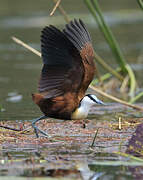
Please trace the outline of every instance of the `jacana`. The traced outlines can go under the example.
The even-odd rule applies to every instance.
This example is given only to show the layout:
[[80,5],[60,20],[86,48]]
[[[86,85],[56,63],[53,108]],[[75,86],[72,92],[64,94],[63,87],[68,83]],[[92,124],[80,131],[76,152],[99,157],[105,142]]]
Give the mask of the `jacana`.
[[49,117],[67,120],[74,119],[81,119],[86,118],[91,107],[96,104],[104,104],[96,96],[91,94],[85,95],[87,89],[94,76],[95,71],[94,56],[94,51],[92,46],[91,39],[90,35],[87,29],[82,20],[76,20],[76,19],[65,26],[65,28],[61,31],[55,27],[51,25],[47,27],[42,30],[41,39],[41,49],[43,64],[41,75],[38,88],[39,93],[32,94],[33,101],[39,106],[41,110],[45,115],[41,117],[36,119],[31,123],[34,129],[37,137],[39,137],[38,132],[47,135],[44,131],[40,130],[35,124],[35,123],[44,118]]

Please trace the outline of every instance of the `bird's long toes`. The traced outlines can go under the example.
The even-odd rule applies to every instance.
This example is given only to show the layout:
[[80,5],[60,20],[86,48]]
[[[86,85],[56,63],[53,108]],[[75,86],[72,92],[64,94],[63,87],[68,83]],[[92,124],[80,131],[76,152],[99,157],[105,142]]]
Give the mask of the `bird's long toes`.
[[32,124],[33,129],[34,127],[34,131],[35,133],[37,138],[39,138],[38,130],[39,130],[37,126],[34,125],[36,124]]
[[45,136],[49,138],[52,136],[50,136],[45,132],[40,129],[33,123],[32,124],[33,129],[34,127],[34,131],[35,133],[37,138],[39,138],[39,136],[38,132],[39,132]]
[[52,136],[49,135],[45,132],[38,128],[39,132],[45,136],[49,138]]

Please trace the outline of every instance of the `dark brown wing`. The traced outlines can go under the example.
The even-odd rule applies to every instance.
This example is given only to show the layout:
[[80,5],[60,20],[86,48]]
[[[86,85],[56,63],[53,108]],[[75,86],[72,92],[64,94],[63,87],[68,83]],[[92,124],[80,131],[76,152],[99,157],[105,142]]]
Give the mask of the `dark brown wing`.
[[67,24],[65,29],[63,31],[66,36],[74,45],[78,50],[80,53],[81,59],[82,57],[82,62],[84,66],[84,77],[82,80],[80,87],[79,94],[79,98],[81,98],[84,96],[85,92],[86,91],[94,76],[95,69],[94,58],[94,51],[92,46],[91,41],[90,35],[86,28],[84,24],[80,19],[79,22],[76,20],[72,21],[71,20],[70,24]]
[[43,29],[41,39],[41,46],[43,63],[43,67],[39,84],[39,90],[40,94],[33,94],[33,99],[36,104],[38,104],[42,112],[50,117],[60,118],[64,119],[68,119],[71,117],[71,113],[77,108],[82,97],[84,96],[85,92],[93,78],[95,69],[93,59],[93,48],[92,48],[90,36],[85,26],[81,20],[78,21],[74,20],[69,23],[62,32],[53,26],[50,26]]
[[41,77],[39,83],[39,88],[38,88],[40,93],[44,94],[45,98],[48,98],[60,96],[67,93],[68,92],[73,92],[77,93],[79,89],[84,76],[84,69],[81,58],[80,53],[76,47],[73,44],[65,35],[65,34],[53,26],[50,26],[43,29],[41,37],[41,47],[43,63],[43,68],[41,73]]

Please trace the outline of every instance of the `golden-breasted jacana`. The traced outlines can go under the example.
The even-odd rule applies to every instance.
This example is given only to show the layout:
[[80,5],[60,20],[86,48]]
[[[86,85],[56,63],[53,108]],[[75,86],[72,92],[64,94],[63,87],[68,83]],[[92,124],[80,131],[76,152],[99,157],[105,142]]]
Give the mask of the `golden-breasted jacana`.
[[37,137],[39,138],[38,131],[45,135],[48,135],[39,129],[35,124],[38,121],[47,117],[49,117],[68,120],[73,119],[82,119],[87,117],[90,108],[95,104],[104,104],[96,96],[91,94],[85,95],[87,89],[94,76],[95,69],[94,58],[94,51],[92,46],[91,41],[90,35],[84,24],[81,20],[75,20],[68,23],[62,31],[51,25],[49,27],[45,27],[42,31],[41,40],[41,47],[43,63],[43,66],[39,83],[39,88],[38,86],[39,93],[32,94],[33,101],[39,106],[41,110],[45,115],[41,117],[36,119],[31,123],[34,129]]

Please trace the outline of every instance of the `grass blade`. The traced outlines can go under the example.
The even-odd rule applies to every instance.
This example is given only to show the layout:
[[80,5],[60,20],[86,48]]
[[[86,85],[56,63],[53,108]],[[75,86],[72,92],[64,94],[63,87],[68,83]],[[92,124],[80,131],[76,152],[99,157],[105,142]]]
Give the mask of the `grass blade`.
[[136,81],[134,73],[129,65],[127,64],[123,54],[120,48],[118,43],[115,38],[112,32],[109,27],[105,21],[103,17],[102,12],[97,1],[98,0],[84,0],[85,3],[89,9],[96,21],[107,42],[110,47],[112,51],[112,52],[116,58],[117,63],[120,65],[122,73],[125,74],[127,74],[128,72],[130,79],[130,91],[129,93],[132,98],[134,95],[135,90],[136,86]]
[[143,1],[141,0],[137,0],[138,3],[141,9],[143,10]]
[[143,92],[142,92],[138,94],[133,98],[131,99],[129,103],[131,103],[131,104],[135,102],[143,96]]

